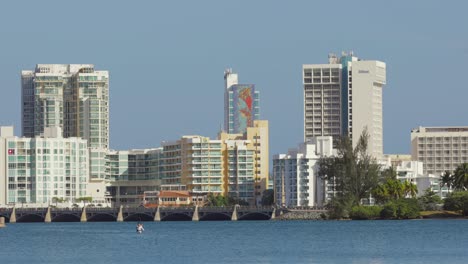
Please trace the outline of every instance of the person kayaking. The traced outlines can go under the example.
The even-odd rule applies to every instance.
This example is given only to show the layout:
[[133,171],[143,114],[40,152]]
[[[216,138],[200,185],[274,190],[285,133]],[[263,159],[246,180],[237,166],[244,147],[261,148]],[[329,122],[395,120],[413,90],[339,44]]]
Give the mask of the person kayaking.
[[138,223],[136,227],[136,232],[140,234],[144,231],[144,228],[142,223]]

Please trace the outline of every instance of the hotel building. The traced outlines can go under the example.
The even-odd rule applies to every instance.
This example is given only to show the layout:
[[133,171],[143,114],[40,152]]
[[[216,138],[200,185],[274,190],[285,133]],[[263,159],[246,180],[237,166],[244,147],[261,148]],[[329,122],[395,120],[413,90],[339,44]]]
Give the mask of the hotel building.
[[386,66],[384,62],[359,59],[352,54],[344,54],[339,58],[333,54],[329,54],[329,64],[304,64],[302,69],[303,75],[304,101],[304,142],[316,136],[332,136],[335,142],[342,136],[348,135],[355,145],[364,129],[368,131],[370,137],[369,142],[369,153],[376,158],[381,158],[383,154],[383,127],[382,104],[382,89],[386,82]]
[[411,155],[413,160],[416,160],[424,163],[424,174],[432,174],[436,176],[440,176],[446,171],[453,172],[460,164],[468,162],[468,127],[419,127],[411,130]]

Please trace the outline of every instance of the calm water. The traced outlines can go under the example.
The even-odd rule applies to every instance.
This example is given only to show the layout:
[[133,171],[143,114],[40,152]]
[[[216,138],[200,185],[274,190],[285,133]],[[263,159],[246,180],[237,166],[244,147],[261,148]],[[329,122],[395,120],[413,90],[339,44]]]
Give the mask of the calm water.
[[38,223],[11,224],[0,230],[0,263],[7,263],[468,263],[468,220],[418,220],[414,221],[254,221],[222,222],[145,222],[145,232],[139,236],[135,232],[135,222],[119,223],[113,222],[89,223],[54,223],[50,224]]

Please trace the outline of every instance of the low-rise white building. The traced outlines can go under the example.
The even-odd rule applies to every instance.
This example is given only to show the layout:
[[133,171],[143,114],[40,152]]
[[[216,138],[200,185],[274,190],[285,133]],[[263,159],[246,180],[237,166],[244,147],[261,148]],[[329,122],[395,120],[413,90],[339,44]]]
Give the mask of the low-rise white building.
[[398,160],[395,155],[393,159],[389,156],[388,161],[385,167],[393,166],[397,173],[397,178],[401,181],[408,181],[416,185],[418,190],[418,196],[423,195],[426,190],[429,189],[439,195],[444,199],[450,191],[446,186],[440,186],[440,175],[426,174],[424,172],[424,166],[423,162],[412,160],[407,160],[407,156],[402,160]]
[[299,148],[289,150],[287,154],[278,154],[273,156],[273,171],[275,198],[276,204],[286,206],[319,206],[324,204],[327,199],[331,196],[333,192],[331,188],[327,188],[327,184],[318,175],[318,162],[321,157],[336,155],[336,151],[333,147],[333,142],[332,137],[328,136],[313,137],[307,142],[300,144]]

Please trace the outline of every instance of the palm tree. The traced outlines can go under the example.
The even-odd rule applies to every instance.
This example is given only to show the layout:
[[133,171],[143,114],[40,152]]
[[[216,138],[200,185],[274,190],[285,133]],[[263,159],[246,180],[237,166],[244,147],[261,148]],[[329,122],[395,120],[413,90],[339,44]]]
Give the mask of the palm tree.
[[389,193],[387,184],[379,184],[372,192],[373,197],[375,198],[377,203],[385,204],[390,198],[390,194]]
[[449,192],[452,186],[453,186],[453,182],[454,178],[450,171],[445,171],[441,176],[439,184],[440,186],[440,193],[439,193],[442,198],[442,187],[446,185]]
[[404,193],[405,191],[405,196],[407,196],[409,195],[413,198],[415,198],[418,192],[417,186],[409,181],[407,180],[406,180],[403,185]]
[[391,166],[382,171],[382,172],[381,176],[382,180],[396,180],[397,178],[397,173],[396,169],[392,166]]
[[395,199],[399,199],[403,197],[404,195],[404,185],[398,180],[387,180],[386,184],[387,186],[389,195]]
[[462,190],[467,190],[468,188],[468,163],[464,163],[460,165],[456,168],[456,169],[453,176],[453,184],[452,184],[455,189]]

